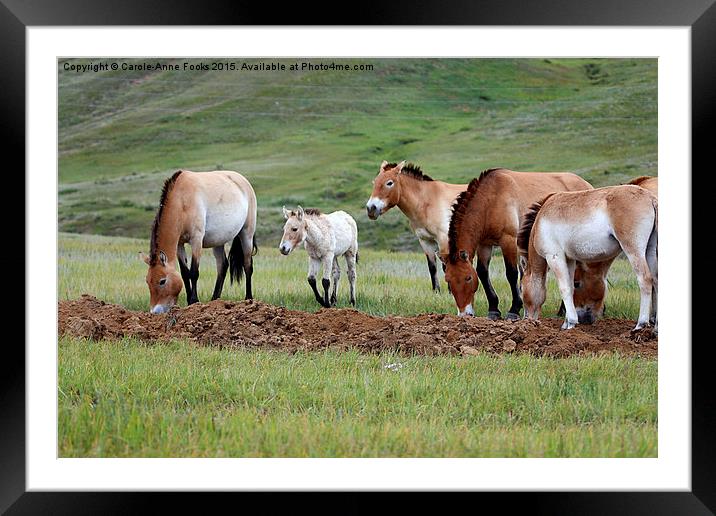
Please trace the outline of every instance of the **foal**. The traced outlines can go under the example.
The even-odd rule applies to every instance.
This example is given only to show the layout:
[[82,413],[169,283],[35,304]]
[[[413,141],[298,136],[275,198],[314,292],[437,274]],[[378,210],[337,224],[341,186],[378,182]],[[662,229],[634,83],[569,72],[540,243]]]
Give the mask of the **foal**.
[[[290,211],[283,207],[283,213],[286,220],[282,239],[279,248],[282,255],[287,255],[294,249],[304,243],[309,256],[308,281],[319,304],[325,307],[335,306],[337,289],[340,276],[338,257],[345,255],[350,291],[350,303],[355,307],[355,293],[356,265],[358,258],[357,226],[353,218],[344,211],[337,211],[326,215],[316,209],[304,209],[299,205],[296,211]],[[322,285],[324,292],[323,297],[319,294],[316,283],[316,277],[321,265],[323,269]],[[333,279],[333,286],[330,298],[328,293],[331,275]]]
[[657,307],[658,273],[657,256],[658,234],[658,202],[656,196],[647,190],[634,185],[620,185],[587,191],[554,193],[532,206],[523,221],[518,238],[518,245],[525,270],[522,282],[526,317],[537,319],[546,296],[546,273],[550,267],[556,276],[566,311],[566,318],[562,329],[571,329],[580,321],[573,300],[575,261],[587,263],[611,261],[623,251],[629,260],[637,276],[641,294],[640,309],[635,331],[654,321],[654,331],[658,331]]

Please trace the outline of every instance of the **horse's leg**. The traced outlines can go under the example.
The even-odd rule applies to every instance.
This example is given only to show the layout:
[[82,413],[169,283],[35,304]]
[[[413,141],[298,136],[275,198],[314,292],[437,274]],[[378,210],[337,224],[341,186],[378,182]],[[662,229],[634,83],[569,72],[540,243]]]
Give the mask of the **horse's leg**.
[[440,287],[439,282],[437,276],[436,257],[435,250],[435,246],[429,242],[420,238],[419,241],[420,245],[424,252],[426,256],[433,292],[440,293]]
[[523,306],[519,284],[519,270],[517,257],[518,253],[515,237],[505,236],[500,243],[504,259],[506,276],[511,288],[512,298],[512,303],[506,317],[507,319],[516,320],[520,320],[520,311]]
[[189,268],[187,264],[187,259],[185,251],[184,244],[179,244],[177,247],[177,254],[179,265],[181,275],[185,286],[187,298],[187,303],[190,304],[192,297],[192,289],[190,279],[190,273]]
[[567,260],[564,255],[558,256],[554,254],[550,254],[546,259],[549,266],[552,270],[558,282],[560,293],[564,302],[566,314],[566,319],[562,326],[562,329],[572,329],[578,322],[578,318],[573,298],[574,269],[576,264],[574,260]]
[[228,268],[228,260],[226,256],[224,246],[222,245],[213,248],[213,253],[216,261],[217,271],[217,276],[214,291],[212,296],[212,300],[218,299],[221,295],[223,288],[223,286]]
[[316,277],[321,265],[321,261],[309,256],[309,268],[307,280],[312,289],[316,299],[322,306],[327,307],[322,297],[319,293],[316,284]]
[[656,242],[655,238],[650,238],[647,246],[646,257],[647,262],[652,278],[652,291],[650,317],[650,321],[654,326],[654,331],[658,332],[658,312],[657,308],[658,296],[658,262]]
[[239,234],[241,241],[243,253],[243,266],[246,284],[245,287],[245,299],[253,299],[252,290],[253,257],[254,233],[244,229]]
[[651,309],[652,299],[652,292],[654,287],[654,283],[645,253],[640,253],[630,248],[623,247],[624,252],[631,264],[633,269],[636,274],[640,289],[640,307],[638,320],[634,330],[638,330],[649,325],[649,317]]
[[324,295],[324,306],[329,307],[331,306],[329,294],[330,280],[334,258],[334,253],[327,253],[322,259],[322,284]]
[[189,275],[192,287],[192,296],[188,303],[191,304],[198,302],[198,291],[197,284],[199,276],[199,267],[202,249],[202,237],[197,239],[193,239],[190,243],[192,251],[192,257]]
[[489,265],[492,255],[492,246],[487,245],[477,247],[477,261],[476,270],[480,281],[483,285],[488,302],[488,318],[493,320],[502,318],[499,309],[499,302],[498,297],[491,283],[489,276]]
[[330,298],[330,302],[331,306],[335,306],[337,301],[337,290],[341,272],[337,257],[334,256],[332,266],[332,277],[333,283],[332,290]]
[[350,301],[351,305],[355,307],[356,302],[355,295],[356,271],[356,254],[352,251],[350,251],[345,254],[345,256],[347,267],[347,276],[349,281],[350,291]]

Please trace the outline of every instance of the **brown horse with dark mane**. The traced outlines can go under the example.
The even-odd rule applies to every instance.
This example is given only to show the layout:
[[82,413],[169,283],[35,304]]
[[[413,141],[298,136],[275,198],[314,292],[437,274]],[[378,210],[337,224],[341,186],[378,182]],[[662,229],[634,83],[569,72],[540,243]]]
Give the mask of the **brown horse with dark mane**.
[[[459,315],[474,315],[473,300],[478,287],[478,279],[483,284],[488,302],[488,318],[495,319],[502,317],[498,305],[499,300],[491,284],[488,269],[494,246],[500,246],[505,261],[506,275],[512,291],[512,304],[506,317],[510,319],[519,319],[519,311],[523,307],[518,281],[518,253],[516,241],[522,217],[532,203],[539,201],[551,192],[593,189],[588,182],[573,173],[555,173],[517,172],[502,168],[487,169],[470,182],[466,191],[459,195],[454,205],[448,233],[448,252],[440,255],[446,267],[445,276],[455,300]],[[471,264],[477,255],[477,269]]]
[[[197,285],[202,248],[213,248],[217,266],[217,277],[212,299],[220,297],[225,277],[228,269],[232,281],[241,279],[242,274],[246,274],[246,299],[252,299],[251,281],[253,266],[253,256],[256,250],[255,235],[257,205],[255,193],[249,182],[240,173],[230,171],[194,172],[181,169],[164,182],[159,207],[152,227],[149,256],[139,254],[149,267],[146,278],[150,293],[150,312],[163,313],[169,310],[176,302],[183,283],[186,288],[188,304],[198,302]],[[187,261],[184,247],[187,242],[191,247],[191,266]],[[231,242],[228,260],[225,253],[225,244]],[[176,270],[177,261],[182,276]]]
[[440,288],[437,276],[437,260],[436,253],[446,253],[448,246],[448,232],[452,205],[457,196],[467,188],[467,184],[452,184],[434,179],[427,175],[416,165],[403,161],[399,163],[389,163],[383,160],[378,174],[374,181],[374,187],[366,206],[368,217],[373,221],[396,205],[409,219],[410,227],[415,234],[426,256],[433,290],[439,292]]

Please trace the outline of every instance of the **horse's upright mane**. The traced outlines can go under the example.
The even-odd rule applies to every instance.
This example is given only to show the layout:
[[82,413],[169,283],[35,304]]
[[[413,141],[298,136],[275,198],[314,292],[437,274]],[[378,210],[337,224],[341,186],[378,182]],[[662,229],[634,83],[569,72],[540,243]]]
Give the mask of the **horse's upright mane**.
[[645,181],[654,177],[650,176],[640,176],[638,177],[633,179],[626,183],[624,184],[635,185],[639,185]]
[[540,201],[532,204],[524,216],[517,235],[517,246],[520,254],[527,256],[529,247],[530,234],[536,218],[544,202],[555,193],[551,193]]
[[469,205],[474,197],[482,181],[491,175],[496,170],[500,168],[491,168],[483,171],[480,176],[471,180],[467,189],[459,194],[452,206],[452,214],[450,222],[448,234],[449,244],[449,259],[451,263],[455,263],[458,259],[459,251],[457,247],[457,241],[461,226],[464,221]]
[[150,259],[150,266],[155,265],[158,258],[159,252],[157,248],[158,244],[158,234],[163,212],[167,197],[174,185],[178,176],[182,173],[182,169],[173,174],[170,178],[166,179],[163,186],[159,206],[152,227],[150,242],[150,251],[149,255]]
[[[401,173],[409,176],[415,179],[423,181],[434,181],[431,177],[423,173],[419,166],[412,163],[408,163],[402,168]],[[397,165],[397,163],[389,163],[385,168],[395,168]]]

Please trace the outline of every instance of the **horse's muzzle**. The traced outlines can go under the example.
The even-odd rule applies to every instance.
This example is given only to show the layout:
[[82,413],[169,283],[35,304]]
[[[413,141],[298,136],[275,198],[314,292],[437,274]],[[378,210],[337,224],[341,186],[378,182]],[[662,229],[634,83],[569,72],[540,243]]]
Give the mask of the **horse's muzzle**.
[[162,314],[168,312],[172,306],[173,305],[165,304],[158,304],[153,307],[151,307],[150,312],[152,314]]
[[592,324],[595,322],[596,318],[592,310],[586,310],[582,311],[578,311],[578,322],[581,324]]
[[458,310],[458,316],[462,317],[469,316],[473,316],[475,315],[474,310],[471,304],[470,304],[465,307],[464,311],[462,311]]
[[366,207],[368,217],[372,220],[376,220],[379,217],[380,213],[378,209],[374,206],[371,205]]
[[290,253],[291,249],[291,247],[284,244],[279,245],[279,249],[282,255],[287,255]]

